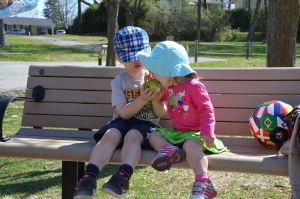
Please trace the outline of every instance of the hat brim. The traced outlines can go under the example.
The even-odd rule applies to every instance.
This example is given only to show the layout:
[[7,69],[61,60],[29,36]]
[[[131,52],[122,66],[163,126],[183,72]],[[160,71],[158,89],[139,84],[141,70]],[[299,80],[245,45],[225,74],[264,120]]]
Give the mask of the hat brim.
[[160,65],[159,61],[151,57],[150,53],[142,52],[138,52],[138,58],[144,66],[146,69],[155,74],[160,76],[164,76],[166,75],[162,73],[160,69]]
[[171,70],[165,70],[167,69],[163,66],[161,65],[161,61],[156,59],[151,56],[151,53],[139,52],[138,53],[138,58],[144,66],[146,69],[155,74],[164,77],[180,77],[185,76],[192,73],[196,73],[193,69],[192,70],[188,64],[179,64],[172,67],[175,67]]

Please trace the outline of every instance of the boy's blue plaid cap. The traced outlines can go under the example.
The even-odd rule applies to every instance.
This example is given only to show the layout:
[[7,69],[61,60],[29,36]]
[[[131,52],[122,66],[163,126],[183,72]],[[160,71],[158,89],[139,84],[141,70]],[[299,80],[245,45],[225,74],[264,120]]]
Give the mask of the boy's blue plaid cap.
[[141,28],[132,26],[128,26],[119,30],[116,34],[114,38],[114,47],[117,54],[121,62],[130,62],[138,60],[138,55],[136,54],[140,51],[150,52],[151,48],[149,44],[149,39],[148,35],[145,30]]

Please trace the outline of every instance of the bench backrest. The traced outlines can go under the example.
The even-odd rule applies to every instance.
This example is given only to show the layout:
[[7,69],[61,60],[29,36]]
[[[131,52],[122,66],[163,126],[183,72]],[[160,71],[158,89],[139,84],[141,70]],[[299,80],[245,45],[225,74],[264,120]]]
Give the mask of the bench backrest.
[[[42,66],[30,66],[29,75],[27,84],[26,99],[22,121],[22,126],[41,127],[76,128],[77,129],[98,129],[107,122],[111,120],[113,109],[111,106],[111,91],[110,82],[116,75],[124,69],[119,67],[83,67],[61,66],[48,67]],[[250,136],[248,124],[249,118],[257,106],[263,102],[274,99],[281,100],[292,105],[300,104],[300,68],[256,68],[252,69],[196,69],[207,89],[210,95],[215,108],[216,120],[216,134],[221,135]],[[46,90],[45,98],[39,102],[35,102],[32,98],[32,89],[39,85],[43,86]],[[162,126],[169,127],[170,123],[167,117],[161,120]]]

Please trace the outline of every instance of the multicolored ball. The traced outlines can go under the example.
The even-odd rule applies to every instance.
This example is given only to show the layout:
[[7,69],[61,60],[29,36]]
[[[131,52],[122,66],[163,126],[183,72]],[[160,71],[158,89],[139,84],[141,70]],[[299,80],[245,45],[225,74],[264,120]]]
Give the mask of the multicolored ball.
[[249,124],[250,130],[255,139],[268,148],[275,149],[279,149],[284,142],[290,138],[292,132],[292,128],[285,116],[293,110],[293,107],[290,105],[281,101],[276,100],[272,100],[259,105],[251,116],[249,120]]

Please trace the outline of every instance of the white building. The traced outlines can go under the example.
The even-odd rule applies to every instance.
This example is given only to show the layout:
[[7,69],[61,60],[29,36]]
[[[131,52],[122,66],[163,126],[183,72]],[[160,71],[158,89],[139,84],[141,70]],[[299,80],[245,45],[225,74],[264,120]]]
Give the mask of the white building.
[[48,33],[53,34],[54,30],[54,24],[52,20],[51,19],[37,18],[14,17],[13,17],[3,18],[4,27],[6,32],[12,29],[24,29],[29,32],[31,33],[31,35],[47,34]]

